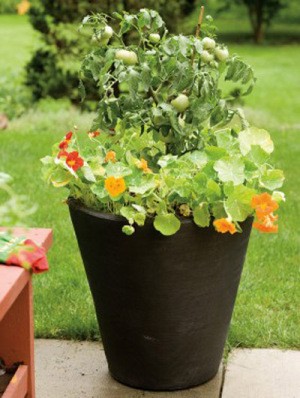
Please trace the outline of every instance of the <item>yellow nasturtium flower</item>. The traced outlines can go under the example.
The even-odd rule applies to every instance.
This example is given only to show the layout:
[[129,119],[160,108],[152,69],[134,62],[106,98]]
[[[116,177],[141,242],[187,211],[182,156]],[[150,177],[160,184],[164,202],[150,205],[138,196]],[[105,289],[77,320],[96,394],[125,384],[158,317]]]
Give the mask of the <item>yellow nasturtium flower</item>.
[[116,197],[123,193],[126,189],[126,185],[123,177],[118,178],[111,176],[112,177],[108,177],[105,181],[105,187],[111,197]]

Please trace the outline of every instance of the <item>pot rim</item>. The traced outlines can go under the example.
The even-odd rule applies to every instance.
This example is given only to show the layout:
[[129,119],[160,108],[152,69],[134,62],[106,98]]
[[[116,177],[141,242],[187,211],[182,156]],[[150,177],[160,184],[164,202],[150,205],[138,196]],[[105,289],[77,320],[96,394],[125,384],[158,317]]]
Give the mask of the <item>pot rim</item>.
[[[116,222],[123,223],[129,223],[125,217],[111,213],[107,213],[96,210],[88,207],[83,204],[79,201],[71,197],[67,198],[67,203],[69,207],[79,210],[84,213],[91,215],[97,218],[104,219]],[[196,226],[192,218],[189,218],[176,215],[182,224],[193,224]],[[145,226],[153,223],[154,218],[146,217]],[[254,216],[250,216],[245,220],[239,223],[242,224],[250,220],[254,220]],[[212,228],[212,223],[206,228]],[[200,228],[203,229],[205,228]]]
[[[109,220],[111,221],[125,223],[123,222],[128,223],[127,219],[125,217],[111,213],[107,213],[103,212],[90,208],[89,208],[83,204],[79,201],[71,197],[67,198],[67,203],[69,207],[79,210],[85,213],[93,216],[99,218]],[[177,215],[181,223],[189,224],[194,222],[192,218],[189,218],[181,217]],[[146,217],[146,220],[145,225],[148,224],[153,224],[154,217],[153,219]]]

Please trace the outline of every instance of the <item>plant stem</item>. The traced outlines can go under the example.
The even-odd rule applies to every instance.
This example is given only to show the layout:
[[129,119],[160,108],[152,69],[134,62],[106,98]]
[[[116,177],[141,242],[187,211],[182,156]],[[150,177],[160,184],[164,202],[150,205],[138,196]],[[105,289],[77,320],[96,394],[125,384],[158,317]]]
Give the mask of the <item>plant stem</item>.
[[[198,23],[196,28],[195,37],[198,38],[199,38],[201,30],[202,20],[203,22],[204,10],[204,6],[201,6],[200,11],[198,18]],[[194,64],[195,54],[196,50],[194,45],[191,61],[192,66]]]
[[156,105],[159,103],[158,99],[156,95],[156,93],[150,85],[149,90],[150,94],[154,101]]

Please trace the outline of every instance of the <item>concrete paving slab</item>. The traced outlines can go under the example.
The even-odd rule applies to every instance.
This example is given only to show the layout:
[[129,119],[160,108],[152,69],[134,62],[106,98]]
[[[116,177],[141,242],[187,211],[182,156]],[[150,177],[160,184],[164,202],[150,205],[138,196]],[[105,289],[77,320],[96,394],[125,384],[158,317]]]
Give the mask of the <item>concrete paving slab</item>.
[[300,398],[300,351],[268,349],[237,349],[230,355],[225,375],[222,398]]
[[219,398],[222,381],[222,367],[214,379],[202,386],[191,389],[174,392],[148,392],[127,387],[119,383],[110,377],[102,345],[100,343],[82,342],[72,342],[56,340],[42,340],[38,339],[35,344],[36,360],[36,386],[37,398],[139,398],[143,397],[150,398]]

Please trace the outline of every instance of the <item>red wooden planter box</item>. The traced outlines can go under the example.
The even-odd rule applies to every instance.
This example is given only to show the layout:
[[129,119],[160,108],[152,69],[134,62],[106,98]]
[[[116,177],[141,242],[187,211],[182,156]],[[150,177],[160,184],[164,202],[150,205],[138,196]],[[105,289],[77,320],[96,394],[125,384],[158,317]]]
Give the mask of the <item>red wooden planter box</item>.
[[[32,287],[30,273],[23,269],[18,267],[6,266],[0,264],[0,356],[7,364],[11,364],[21,362],[24,364],[19,367],[1,398],[35,398],[34,367],[34,339],[33,314]],[[26,230],[17,228],[12,231],[16,235],[21,235],[33,240],[37,244],[44,247],[47,251],[51,245],[52,241],[52,231],[49,229],[34,229]]]

